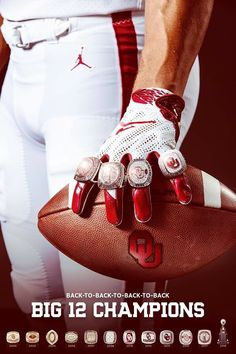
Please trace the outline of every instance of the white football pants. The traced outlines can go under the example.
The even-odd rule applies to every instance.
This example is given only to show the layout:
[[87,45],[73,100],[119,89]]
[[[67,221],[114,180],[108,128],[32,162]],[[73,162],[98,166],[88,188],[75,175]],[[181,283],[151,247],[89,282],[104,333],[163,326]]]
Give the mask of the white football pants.
[[[22,311],[31,314],[31,302],[63,298],[66,292],[98,292],[123,291],[123,282],[95,273],[76,263],[60,253],[42,237],[37,228],[37,213],[45,202],[73,178],[78,161],[83,156],[94,155],[119,121],[130,94],[130,90],[137,70],[137,59],[143,47],[144,33],[144,15],[140,13],[133,13],[130,19],[128,13],[107,16],[74,18],[75,30],[56,38],[48,38],[37,43],[30,48],[22,48],[12,45],[10,35],[6,36],[11,48],[11,57],[2,92],[0,106],[0,209],[1,223],[4,239],[12,267],[11,274],[15,298]],[[181,143],[191,123],[197,103],[199,86],[199,69],[197,60],[192,69],[184,96],[186,105],[182,118],[181,136],[178,145]],[[32,23],[26,21],[28,36],[33,38],[36,30]],[[50,20],[43,20],[45,25],[39,26],[45,33],[50,30]]]

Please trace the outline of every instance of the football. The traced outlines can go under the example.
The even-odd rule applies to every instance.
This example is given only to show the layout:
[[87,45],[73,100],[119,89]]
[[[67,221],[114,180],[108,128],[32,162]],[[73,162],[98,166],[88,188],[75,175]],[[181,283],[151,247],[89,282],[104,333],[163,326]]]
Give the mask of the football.
[[151,220],[146,223],[140,223],[136,221],[133,211],[133,205],[130,187],[125,187],[124,216],[122,224],[117,227],[107,222],[104,201],[104,193],[100,190],[89,196],[86,212],[81,216],[73,213],[70,207],[74,184],[67,185],[52,198],[40,211],[38,225],[41,232],[56,248],[75,261],[92,270],[110,277],[126,280],[155,281],[177,277],[196,270],[214,260],[235,245],[236,235],[236,194],[221,183],[215,178],[195,167],[188,166],[186,173],[189,179],[193,194],[192,202],[188,205],[179,204],[172,189],[170,181],[162,176],[159,171],[155,171],[151,187],[153,215]]

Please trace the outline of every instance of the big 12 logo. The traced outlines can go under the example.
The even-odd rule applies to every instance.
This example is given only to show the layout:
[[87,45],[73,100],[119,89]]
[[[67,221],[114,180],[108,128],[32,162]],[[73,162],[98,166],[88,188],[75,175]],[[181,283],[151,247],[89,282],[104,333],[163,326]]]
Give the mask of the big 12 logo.
[[151,234],[147,231],[140,231],[136,230],[129,237],[129,241],[128,250],[129,254],[135,259],[138,264],[144,268],[155,268],[162,263],[162,245],[155,242]]

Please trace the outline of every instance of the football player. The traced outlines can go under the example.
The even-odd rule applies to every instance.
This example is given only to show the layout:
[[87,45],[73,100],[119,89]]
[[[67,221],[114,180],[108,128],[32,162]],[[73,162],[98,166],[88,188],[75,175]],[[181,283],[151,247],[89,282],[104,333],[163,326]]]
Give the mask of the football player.
[[179,149],[192,121],[197,104],[199,88],[199,66],[197,57],[207,28],[214,0],[143,0],[54,0],[32,1],[0,0],[0,12],[4,20],[1,28],[4,38],[11,50],[10,60],[2,89],[0,104],[0,210],[2,231],[12,267],[11,273],[15,298],[22,311],[31,313],[31,301],[42,301],[65,297],[65,292],[122,291],[124,282],[100,275],[74,263],[47,242],[40,234],[37,228],[37,213],[46,201],[73,178],[78,162],[82,158],[72,188],[71,204],[73,211],[79,214],[83,211],[86,198],[99,171],[98,183],[105,191],[108,221],[115,225],[122,223],[122,206],[124,171],[128,167],[128,182],[132,185],[135,216],[139,222],[147,222],[151,217],[151,197],[149,188],[151,177],[148,159],[153,154],[163,173],[170,179],[179,201],[187,205],[191,200],[191,188],[184,173],[185,161]]

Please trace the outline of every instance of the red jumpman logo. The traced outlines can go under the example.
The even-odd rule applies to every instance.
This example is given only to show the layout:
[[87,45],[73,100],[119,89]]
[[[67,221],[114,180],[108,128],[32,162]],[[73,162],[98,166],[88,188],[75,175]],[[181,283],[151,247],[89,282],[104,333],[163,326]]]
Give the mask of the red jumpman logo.
[[77,66],[82,65],[83,65],[91,69],[92,67],[85,63],[84,62],[82,58],[83,52],[84,47],[81,47],[81,52],[78,56],[76,61],[76,65],[71,69],[71,71],[75,69]]

